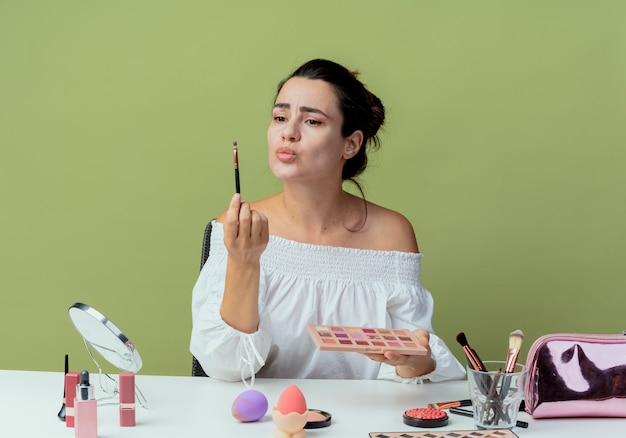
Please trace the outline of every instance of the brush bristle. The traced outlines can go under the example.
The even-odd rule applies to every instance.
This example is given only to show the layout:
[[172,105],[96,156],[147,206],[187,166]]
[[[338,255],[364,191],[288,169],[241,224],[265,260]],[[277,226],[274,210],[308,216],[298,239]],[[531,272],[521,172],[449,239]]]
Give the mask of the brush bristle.
[[464,347],[469,344],[468,343],[466,336],[464,332],[460,332],[457,336],[456,339],[459,344]]
[[233,141],[233,147],[237,148],[236,147],[238,146],[237,141]]
[[524,336],[522,331],[520,330],[516,330],[510,333],[509,342],[509,348],[512,349],[519,349],[521,346],[523,339]]

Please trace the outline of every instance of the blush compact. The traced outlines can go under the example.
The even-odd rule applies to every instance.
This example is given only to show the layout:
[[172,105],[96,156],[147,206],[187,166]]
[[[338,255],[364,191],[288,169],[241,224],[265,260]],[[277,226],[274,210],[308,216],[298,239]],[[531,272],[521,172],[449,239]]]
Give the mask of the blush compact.
[[444,411],[433,408],[413,408],[404,412],[403,417],[403,422],[409,426],[427,428],[442,427],[448,425],[448,416]]
[[332,418],[330,413],[321,410],[315,409],[309,409],[307,422],[304,427],[304,429],[315,429],[327,427],[331,424]]

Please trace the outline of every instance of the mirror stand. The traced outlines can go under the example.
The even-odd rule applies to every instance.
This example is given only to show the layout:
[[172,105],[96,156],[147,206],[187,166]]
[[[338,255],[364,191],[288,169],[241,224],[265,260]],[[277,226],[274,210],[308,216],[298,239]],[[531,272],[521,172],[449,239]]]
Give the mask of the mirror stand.
[[[119,385],[117,380],[108,373],[103,373],[102,369],[93,352],[89,342],[84,337],[83,340],[86,349],[90,357],[98,369],[98,380],[100,388],[106,396],[97,399],[99,405],[119,404]],[[148,403],[146,398],[143,394],[138,384],[135,384],[136,397],[139,403],[143,408],[148,409]]]

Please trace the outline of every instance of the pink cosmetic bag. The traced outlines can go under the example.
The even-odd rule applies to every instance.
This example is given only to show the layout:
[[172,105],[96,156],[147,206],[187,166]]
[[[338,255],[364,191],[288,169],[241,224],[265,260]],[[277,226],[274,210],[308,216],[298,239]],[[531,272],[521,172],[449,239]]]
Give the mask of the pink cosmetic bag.
[[576,334],[568,333],[544,335],[535,341],[529,351],[526,363],[528,374],[524,390],[525,410],[535,418],[576,417],[626,417],[626,335]]

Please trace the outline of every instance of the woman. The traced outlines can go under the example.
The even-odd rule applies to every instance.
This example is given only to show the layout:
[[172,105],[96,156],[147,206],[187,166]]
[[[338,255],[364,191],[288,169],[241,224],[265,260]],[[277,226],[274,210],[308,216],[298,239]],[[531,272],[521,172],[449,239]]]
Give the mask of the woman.
[[[234,195],[227,210],[219,215],[213,227],[210,255],[193,290],[191,352],[200,362],[207,374],[215,378],[231,381],[256,375],[260,377],[305,378],[388,379],[407,382],[437,381],[463,377],[464,371],[441,339],[434,335],[431,325],[433,302],[430,294],[420,283],[420,255],[412,226],[404,216],[343,191],[342,182],[356,178],[367,166],[367,148],[379,145],[377,133],[384,121],[385,112],[382,102],[357,79],[357,74],[333,62],[319,59],[307,62],[279,85],[268,132],[269,164],[273,174],[284,183],[282,192],[257,202],[243,203],[239,194]],[[334,325],[407,328],[414,331],[428,351],[424,356],[409,356],[390,352],[371,355],[318,351],[307,334],[307,323]]]

